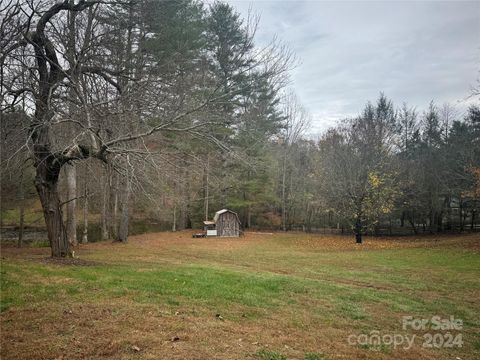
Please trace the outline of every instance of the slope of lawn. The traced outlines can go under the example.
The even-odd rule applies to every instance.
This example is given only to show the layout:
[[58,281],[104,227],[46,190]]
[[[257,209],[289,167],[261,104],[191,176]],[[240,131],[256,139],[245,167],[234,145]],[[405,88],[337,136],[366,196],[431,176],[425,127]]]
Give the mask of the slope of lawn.
[[[76,250],[77,260],[65,264],[49,260],[46,248],[2,249],[1,276],[1,359],[79,359],[94,358],[117,359],[317,359],[357,358],[374,359],[474,359],[480,357],[480,236],[476,234],[446,237],[394,238],[369,238],[360,247],[349,237],[296,234],[249,234],[239,239],[192,239],[189,232],[149,234],[131,237],[128,245],[106,242],[83,245]],[[402,329],[402,316],[430,319],[435,316],[463,319],[463,329],[451,331],[453,335],[462,334],[462,347],[422,348],[425,332],[444,334],[448,331],[419,331]],[[349,335],[368,334],[373,331],[385,334],[416,335],[417,339],[409,350],[389,345],[349,344]]]

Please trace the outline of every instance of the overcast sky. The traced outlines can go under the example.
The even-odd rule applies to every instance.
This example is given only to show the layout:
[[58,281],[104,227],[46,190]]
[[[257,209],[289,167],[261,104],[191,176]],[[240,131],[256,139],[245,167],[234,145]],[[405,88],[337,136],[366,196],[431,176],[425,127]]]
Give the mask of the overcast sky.
[[464,99],[469,95],[470,87],[475,84],[480,68],[480,1],[461,2],[457,1],[352,1],[348,2],[263,0],[249,1],[230,0],[231,4],[246,17],[249,8],[261,17],[257,37],[257,45],[263,45],[269,42],[275,34],[295,51],[302,63],[292,72],[292,87],[313,118],[311,133],[319,133],[344,117],[357,114],[368,100],[375,100],[382,91],[400,107],[404,101],[422,111],[432,99],[440,105],[447,101],[457,105],[461,112],[466,107]]

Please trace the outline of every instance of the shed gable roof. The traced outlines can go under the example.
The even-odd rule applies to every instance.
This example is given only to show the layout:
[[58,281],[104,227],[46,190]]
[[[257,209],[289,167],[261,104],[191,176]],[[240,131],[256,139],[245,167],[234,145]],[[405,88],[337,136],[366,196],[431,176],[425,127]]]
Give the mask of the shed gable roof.
[[224,209],[217,211],[215,214],[214,219],[213,219],[215,223],[216,223],[220,215],[228,212],[234,214],[236,217],[238,222],[240,223],[240,221],[237,213],[234,212],[230,210],[226,209]]

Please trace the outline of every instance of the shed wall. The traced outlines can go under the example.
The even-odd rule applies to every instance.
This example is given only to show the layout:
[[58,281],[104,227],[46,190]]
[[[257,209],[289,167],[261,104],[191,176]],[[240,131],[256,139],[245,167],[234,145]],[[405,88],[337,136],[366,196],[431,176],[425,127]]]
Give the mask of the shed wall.
[[238,237],[240,230],[240,225],[237,217],[235,213],[230,212],[226,212],[219,215],[216,225],[217,231],[218,236],[229,237]]

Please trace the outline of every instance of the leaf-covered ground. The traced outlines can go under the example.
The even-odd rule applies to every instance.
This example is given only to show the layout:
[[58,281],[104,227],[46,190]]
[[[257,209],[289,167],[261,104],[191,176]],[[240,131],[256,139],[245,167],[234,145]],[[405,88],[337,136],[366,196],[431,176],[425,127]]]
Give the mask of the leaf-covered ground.
[[[128,244],[104,242],[80,246],[76,251],[77,260],[66,263],[50,261],[47,248],[2,248],[1,277],[1,359],[350,359],[475,359],[480,357],[480,235],[407,238],[367,238],[365,245],[356,245],[352,237],[296,234],[250,234],[238,239],[192,239],[190,232],[150,234],[132,237]],[[405,314],[416,318],[447,317],[452,315],[463,320],[462,336],[462,348],[422,348],[424,331],[402,330],[402,318]],[[347,337],[369,334],[374,330],[382,334],[418,335],[418,339],[409,351],[391,346],[350,345]]]

